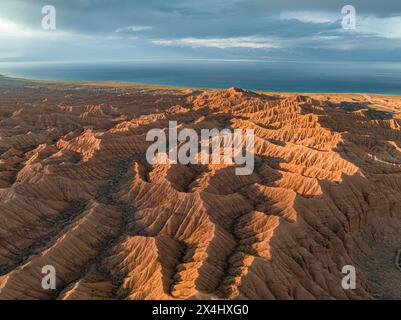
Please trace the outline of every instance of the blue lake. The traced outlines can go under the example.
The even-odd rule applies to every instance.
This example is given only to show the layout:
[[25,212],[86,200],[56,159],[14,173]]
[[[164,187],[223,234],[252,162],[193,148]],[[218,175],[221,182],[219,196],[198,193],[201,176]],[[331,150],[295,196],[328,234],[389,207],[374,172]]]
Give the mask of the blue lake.
[[401,94],[401,63],[355,62],[292,62],[244,61],[193,60],[171,61],[142,60],[140,61],[103,62],[94,62],[10,63],[0,63],[0,74],[33,79],[71,81],[113,81],[206,88],[225,88],[235,86],[256,90],[284,92],[357,92],[395,94]]

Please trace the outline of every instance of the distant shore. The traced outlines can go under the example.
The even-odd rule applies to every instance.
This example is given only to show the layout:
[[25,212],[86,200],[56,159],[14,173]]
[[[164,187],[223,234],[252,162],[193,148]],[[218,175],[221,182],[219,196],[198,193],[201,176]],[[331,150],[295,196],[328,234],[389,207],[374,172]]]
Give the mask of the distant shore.
[[42,84],[63,85],[71,85],[90,86],[124,88],[147,89],[165,89],[163,90],[172,89],[178,89],[183,90],[187,89],[200,90],[211,90],[211,88],[196,88],[173,86],[153,84],[134,83],[111,81],[71,81],[49,80],[43,80],[33,79],[18,77],[14,77],[0,74],[0,78],[17,81],[23,81]]
[[[130,82],[108,81],[72,81],[50,80],[42,80],[19,77],[16,77],[0,74],[0,79],[6,79],[14,81],[23,81],[41,84],[60,85],[71,85],[84,86],[99,87],[120,88],[124,88],[158,90],[156,89],[165,90],[182,90],[205,91],[225,90],[229,87],[215,88],[203,88],[193,87],[177,86],[154,84],[136,83]],[[251,91],[262,94],[278,94],[282,96],[293,95],[304,95],[316,97],[323,97],[324,96],[331,97],[352,98],[360,95],[365,97],[394,98],[401,98],[401,95],[393,94],[369,93],[359,92],[361,93],[345,92],[333,92],[322,93],[318,92],[282,91],[272,91],[256,90],[248,89]]]

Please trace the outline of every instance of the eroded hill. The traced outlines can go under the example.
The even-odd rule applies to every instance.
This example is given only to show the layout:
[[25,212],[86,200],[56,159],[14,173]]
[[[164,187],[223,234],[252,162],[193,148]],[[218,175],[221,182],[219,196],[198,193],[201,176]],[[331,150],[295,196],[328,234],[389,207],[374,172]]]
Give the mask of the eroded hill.
[[[261,94],[234,88],[220,91],[120,88],[34,83],[1,79],[0,95],[0,299],[186,299],[190,298],[307,299],[401,298],[401,272],[396,257],[401,245],[401,135],[400,98],[376,96]],[[254,128],[256,136],[254,174],[247,176],[236,176],[232,166],[216,165],[149,165],[144,157],[147,149],[146,134],[151,128],[167,128],[169,120],[177,121],[182,127],[195,129]],[[57,290],[45,291],[41,286],[43,265],[53,265],[57,271]],[[354,265],[357,271],[357,286],[355,290],[344,290],[341,285],[343,265]]]

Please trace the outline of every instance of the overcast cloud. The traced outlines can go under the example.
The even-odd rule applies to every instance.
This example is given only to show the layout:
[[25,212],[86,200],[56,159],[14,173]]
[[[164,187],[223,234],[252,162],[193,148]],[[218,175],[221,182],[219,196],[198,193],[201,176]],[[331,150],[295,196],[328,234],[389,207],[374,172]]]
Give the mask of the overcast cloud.
[[[399,0],[357,0],[347,3],[335,0],[204,0],[200,1],[186,0],[109,1],[103,0],[2,0],[0,12],[0,61],[63,60],[168,59],[228,59],[353,60],[401,61],[401,4]],[[41,29],[41,8],[45,5],[53,5],[57,11],[57,31],[46,31]],[[342,17],[341,10],[344,4],[354,5],[357,12],[357,28],[353,30],[343,30],[341,25]]]

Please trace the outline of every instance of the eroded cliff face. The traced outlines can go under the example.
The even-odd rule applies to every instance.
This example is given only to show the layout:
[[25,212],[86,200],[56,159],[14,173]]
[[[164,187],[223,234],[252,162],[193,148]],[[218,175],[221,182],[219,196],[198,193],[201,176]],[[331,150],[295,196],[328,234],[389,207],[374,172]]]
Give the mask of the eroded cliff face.
[[[401,99],[375,97],[373,101],[357,96],[349,101],[340,97],[259,94],[235,88],[219,91],[141,90],[22,83],[1,87],[0,94],[0,299],[170,299],[207,298],[250,299],[344,299],[400,298],[401,274],[394,259],[401,246],[401,117],[395,112],[378,111],[374,108],[401,106]],[[234,166],[214,165],[148,164],[144,155],[150,143],[145,141],[146,133],[153,128],[167,128],[169,120],[177,121],[181,128],[206,129],[251,128],[255,130],[255,171],[249,176],[235,176]],[[45,291],[41,286],[43,265],[53,265],[57,272],[57,290]],[[341,285],[343,265],[354,265],[357,272],[356,290],[344,290]]]

